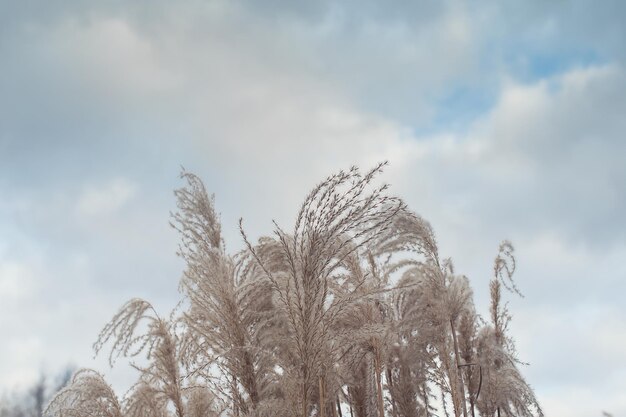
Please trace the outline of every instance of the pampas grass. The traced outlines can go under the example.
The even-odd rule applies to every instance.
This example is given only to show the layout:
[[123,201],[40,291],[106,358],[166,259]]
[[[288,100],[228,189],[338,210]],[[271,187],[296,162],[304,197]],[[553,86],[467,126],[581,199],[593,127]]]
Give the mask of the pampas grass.
[[93,348],[97,353],[107,349],[112,367],[118,357],[148,356],[148,366],[135,366],[139,381],[119,400],[97,371],[78,370],[71,383],[50,402],[46,412],[55,416],[84,417],[91,416],[122,417],[311,416],[406,417],[441,415],[464,416],[542,416],[542,412],[531,389],[519,372],[513,341],[506,332],[511,316],[501,301],[503,288],[522,295],[512,278],[515,267],[512,244],[504,241],[495,262],[491,291],[490,322],[484,323],[475,311],[469,279],[455,271],[451,259],[441,258],[434,233],[429,223],[409,210],[400,198],[388,195],[388,185],[373,185],[386,164],[380,164],[365,173],[355,167],[327,177],[307,195],[290,229],[275,224],[273,234],[251,243],[240,221],[245,250],[230,255],[225,248],[214,200],[197,176],[184,171],[181,176],[187,185],[175,191],[179,210],[172,215],[172,224],[182,238],[178,254],[187,264],[179,287],[183,296],[181,307],[164,319],[146,300],[134,299],[127,302],[103,329]]

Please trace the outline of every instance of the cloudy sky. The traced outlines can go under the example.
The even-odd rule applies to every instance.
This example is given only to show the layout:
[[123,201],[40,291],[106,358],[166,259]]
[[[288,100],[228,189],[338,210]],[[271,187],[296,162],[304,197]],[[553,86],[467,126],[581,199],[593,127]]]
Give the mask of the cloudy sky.
[[271,219],[288,226],[307,191],[327,174],[357,164],[366,168],[383,159],[391,162],[382,179],[416,211],[432,223],[443,250],[471,280],[478,307],[484,314],[493,259],[502,238],[514,241],[518,259],[517,281],[526,298],[509,297],[514,318],[512,329],[527,376],[549,417],[600,416],[602,410],[626,416],[626,303],[626,31],[626,8],[621,1],[390,1],[165,1],[45,2],[0,0],[0,391],[26,386],[42,372],[55,373],[68,364],[104,369],[117,387],[129,382],[126,366],[107,371],[105,358],[93,358],[91,347],[102,325],[130,297],[148,298],[163,312],[176,305],[182,264],[176,256],[177,235],[168,225],[181,165],[201,176],[216,198],[230,249],[241,248],[236,225],[240,216],[253,239],[272,230]]

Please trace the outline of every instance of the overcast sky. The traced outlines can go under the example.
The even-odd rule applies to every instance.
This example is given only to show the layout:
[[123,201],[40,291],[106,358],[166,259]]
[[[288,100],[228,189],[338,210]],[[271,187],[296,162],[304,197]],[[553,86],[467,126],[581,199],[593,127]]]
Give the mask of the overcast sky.
[[67,364],[98,368],[119,388],[130,382],[127,365],[108,371],[105,358],[94,359],[91,347],[100,329],[123,302],[132,297],[148,298],[165,313],[179,301],[177,286],[183,266],[175,254],[178,236],[168,225],[181,165],[200,176],[216,197],[229,249],[241,248],[236,224],[240,216],[253,239],[272,230],[271,219],[289,227],[307,191],[325,176],[355,163],[366,169],[382,159],[391,162],[382,179],[433,225],[444,254],[454,259],[457,269],[470,277],[479,310],[487,314],[488,283],[499,242],[507,237],[514,242],[518,259],[517,281],[526,298],[508,296],[514,317],[511,325],[521,359],[532,364],[523,369],[548,417],[599,417],[602,410],[626,416],[626,103],[626,3],[618,1],[341,1],[294,2],[282,1],[73,1],[45,2],[0,0],[0,391],[28,385],[42,372],[55,373]]

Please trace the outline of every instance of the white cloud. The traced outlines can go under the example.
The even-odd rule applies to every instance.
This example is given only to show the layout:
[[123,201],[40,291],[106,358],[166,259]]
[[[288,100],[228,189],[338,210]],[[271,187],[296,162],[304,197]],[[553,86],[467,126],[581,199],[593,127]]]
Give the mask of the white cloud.
[[94,217],[110,215],[123,208],[134,195],[136,191],[136,185],[125,179],[115,179],[99,186],[95,186],[91,185],[86,187],[79,197],[76,207],[77,213],[82,216],[89,217]]
[[31,336],[23,339],[17,338],[12,338],[6,341],[0,349],[0,352],[3,357],[11,358],[11,364],[7,367],[2,366],[0,376],[0,386],[17,386],[23,388],[27,386],[39,376],[38,364],[32,362],[42,356],[43,346],[41,340],[35,336]]
[[0,303],[6,303],[19,301],[22,298],[30,294],[32,290],[33,272],[28,266],[15,262],[0,260]]
[[626,197],[618,184],[626,183],[626,171],[620,157],[626,150],[622,136],[626,122],[617,116],[626,110],[626,75],[623,68],[613,66],[570,71],[564,75],[529,85],[511,84],[504,88],[493,110],[472,125],[465,133],[418,138],[421,152],[413,158],[408,169],[399,172],[398,176],[410,178],[428,178],[429,201],[419,202],[420,189],[407,187],[403,192],[435,215],[443,211],[442,221],[448,221],[446,206],[457,200],[450,210],[464,212],[472,217],[477,230],[496,232],[505,225],[512,226],[507,231],[519,238],[524,235],[551,232],[587,242],[625,238],[623,229],[613,225],[625,223]]

